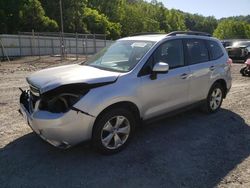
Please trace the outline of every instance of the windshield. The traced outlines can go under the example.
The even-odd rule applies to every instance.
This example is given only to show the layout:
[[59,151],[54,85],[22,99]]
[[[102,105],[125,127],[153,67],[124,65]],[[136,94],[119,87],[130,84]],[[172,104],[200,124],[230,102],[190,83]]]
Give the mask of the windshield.
[[155,43],[151,41],[117,41],[112,44],[91,57],[89,60],[82,64],[85,65],[92,66],[98,68],[106,70],[108,70],[120,72],[127,72],[131,70],[140,60],[153,45]]

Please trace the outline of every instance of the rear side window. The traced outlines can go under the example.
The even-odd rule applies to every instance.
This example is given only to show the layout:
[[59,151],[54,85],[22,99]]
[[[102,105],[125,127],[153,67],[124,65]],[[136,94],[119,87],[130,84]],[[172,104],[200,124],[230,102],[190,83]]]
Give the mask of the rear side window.
[[185,40],[185,45],[189,62],[190,65],[209,61],[209,57],[208,52],[206,45],[204,41],[199,39],[187,39],[189,40]]
[[223,52],[220,46],[219,46],[217,42],[213,41],[207,41],[210,52],[210,56],[211,60],[215,60],[223,56]]

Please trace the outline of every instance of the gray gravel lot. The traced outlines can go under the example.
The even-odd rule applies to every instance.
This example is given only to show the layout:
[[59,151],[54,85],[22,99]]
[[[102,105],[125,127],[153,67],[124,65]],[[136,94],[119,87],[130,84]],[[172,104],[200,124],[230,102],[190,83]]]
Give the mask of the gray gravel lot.
[[59,62],[49,63],[52,59],[42,62],[33,61],[26,63],[16,61],[10,64],[6,62],[0,63],[0,187],[105,187],[206,187],[250,187],[250,78],[241,77],[239,70],[242,64],[233,64],[233,86],[219,113],[210,115],[204,114],[198,110],[193,110],[138,128],[130,144],[124,151],[112,156],[103,156],[95,152],[85,143],[66,150],[57,149],[43,141],[31,131],[17,111],[20,92],[17,87],[27,87],[25,77],[34,71],[59,64]]

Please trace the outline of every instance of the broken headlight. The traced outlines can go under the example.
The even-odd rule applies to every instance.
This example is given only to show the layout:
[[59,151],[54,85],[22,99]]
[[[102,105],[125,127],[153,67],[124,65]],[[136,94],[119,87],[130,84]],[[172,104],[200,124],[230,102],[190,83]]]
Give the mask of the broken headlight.
[[42,98],[39,107],[39,109],[44,110],[55,113],[67,112],[81,97],[81,95],[79,95],[71,93],[62,93],[57,96],[49,98]]
[[82,84],[80,88],[78,84],[73,84],[75,85],[65,85],[57,88],[51,91],[49,91],[41,95],[41,101],[40,99],[39,109],[42,110],[48,111],[54,113],[64,113],[68,111],[74,104],[80,100],[80,98],[84,96],[84,95],[90,90],[83,86],[86,86]]

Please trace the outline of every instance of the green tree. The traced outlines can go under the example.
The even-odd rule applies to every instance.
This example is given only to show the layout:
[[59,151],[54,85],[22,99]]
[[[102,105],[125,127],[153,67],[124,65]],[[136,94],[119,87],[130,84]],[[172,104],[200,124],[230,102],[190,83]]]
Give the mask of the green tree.
[[228,19],[230,20],[224,20],[219,23],[218,26],[214,32],[213,35],[218,38],[223,39],[242,39],[249,38],[250,36],[250,25],[246,22],[242,21],[238,21],[232,20]]
[[250,15],[246,15],[248,16],[235,16],[224,18],[222,18],[218,21],[229,20],[227,19],[238,21],[244,21],[249,23],[250,25]]
[[23,3],[23,0],[15,1],[17,0],[1,0],[0,3],[0,33],[11,33],[9,34],[15,33],[19,31],[19,27],[20,25],[18,24],[20,20],[19,17],[19,12],[20,8]]
[[57,22],[53,20],[46,16],[41,4],[38,0],[26,0],[22,6],[19,12],[20,24],[20,29],[24,31],[30,31],[33,29],[36,31],[54,31],[58,29],[58,27]]
[[[110,21],[109,17],[101,12],[101,7],[108,3],[108,1],[101,1],[95,0],[91,1],[81,0],[62,0],[63,9],[64,31],[67,32],[90,33],[106,33],[108,37],[115,38],[121,37],[120,36],[121,31],[121,27],[119,23]],[[60,15],[58,14],[59,8],[59,1],[41,0],[42,4],[45,8],[45,11],[49,13],[47,14],[54,19],[60,24]],[[111,13],[115,6],[109,8]],[[112,5],[109,3],[110,7]]]
[[[114,39],[123,36],[127,36],[134,33],[145,32],[165,32],[167,33],[174,30],[190,30],[207,32],[221,37],[228,37],[233,36],[239,38],[244,38],[249,37],[249,26],[246,22],[250,23],[250,15],[246,16],[239,16],[227,18],[224,18],[218,21],[213,17],[205,17],[201,15],[186,13],[175,9],[169,10],[160,2],[153,0],[150,2],[143,0],[111,0],[107,1],[101,0],[62,0],[63,9],[64,31],[67,32],[90,33],[106,33],[109,37]],[[29,31],[34,28],[37,31],[59,31],[58,25],[60,25],[60,17],[59,0],[0,0],[0,33],[15,33],[18,31]],[[232,26],[233,32],[227,31],[228,24],[223,24],[223,22],[228,20],[235,21]],[[226,32],[225,36],[220,31]],[[222,24],[222,26],[218,26],[218,22]],[[239,22],[237,26],[235,22]],[[232,22],[226,22],[230,24]]]
[[[147,3],[143,1],[139,2],[136,2],[140,5],[136,8],[138,8],[140,12],[140,15],[143,15],[144,21],[146,23],[148,23],[148,21],[153,22],[150,26],[150,24],[146,24],[144,28],[144,31],[149,31],[160,32],[158,31],[164,32],[168,32],[170,27],[169,26],[166,18],[168,11],[161,2],[159,2],[155,0],[154,0],[150,2],[152,3]],[[134,6],[133,4],[132,6]]]
[[[0,9],[0,33],[7,33],[6,17],[4,10]],[[0,5],[1,7],[1,2]]]
[[218,24],[217,20],[213,17],[211,16],[209,17],[205,17],[205,18],[202,25],[202,29],[199,31],[207,32],[211,34],[213,34],[214,30],[217,28]]
[[[62,0],[63,19],[64,25],[64,31],[73,33],[71,32],[85,33],[87,32],[87,28],[86,23],[83,22],[84,8],[86,7],[87,1],[85,0]],[[59,25],[61,24],[60,15],[60,11],[59,0],[54,1],[48,0],[40,0],[43,7],[47,15],[55,20]]]
[[169,26],[170,31],[185,30],[186,30],[185,19],[184,21],[184,16],[177,11],[172,9],[173,10],[168,11],[167,16],[166,14],[166,19]]
[[125,3],[126,3],[125,0],[110,0],[106,1],[102,0],[90,0],[92,1],[88,1],[88,7],[92,9],[96,9],[99,13],[100,12],[108,17],[109,20],[113,22],[119,22],[122,18],[123,17],[125,12],[124,13]]
[[112,38],[116,38],[120,37],[121,32],[121,28],[119,23],[114,23],[109,21],[107,17],[103,14],[101,14],[96,10],[94,10],[90,8],[85,8],[84,10],[83,21],[86,23],[88,31],[92,33],[107,34],[108,37]]
[[194,14],[184,13],[185,20],[185,24],[188,30],[197,31],[207,32],[211,34],[212,34],[216,28],[218,24],[217,20],[213,17],[212,16],[208,17],[200,16],[202,15]]
[[125,9],[126,15],[121,21],[122,31],[122,36],[128,36],[135,33],[143,32],[144,25],[143,23],[143,19],[140,13],[137,8],[130,5],[126,5]]
[[[87,32],[86,25],[86,24],[82,22],[83,12],[83,11],[86,6],[86,1],[84,0],[62,0],[63,19],[64,25],[64,31],[67,32],[74,32],[83,33]],[[59,0],[54,1],[48,0],[40,0],[43,7],[47,15],[55,20],[61,28],[60,8],[59,1]]]
[[136,1],[138,2],[133,2],[125,4],[125,10],[126,16],[121,20],[122,30],[122,36],[127,36],[135,33],[146,32],[157,32],[162,31],[161,26],[165,28],[159,21],[158,18],[160,19],[159,14],[162,15],[158,10],[159,10],[162,4],[156,4],[158,3],[150,4],[143,1]]
[[63,11],[64,25],[65,29],[67,32],[71,32],[86,33],[87,31],[87,25],[83,20],[84,14],[84,10],[86,7],[86,1],[84,0],[68,0],[64,1],[61,2],[65,3],[63,5]]

